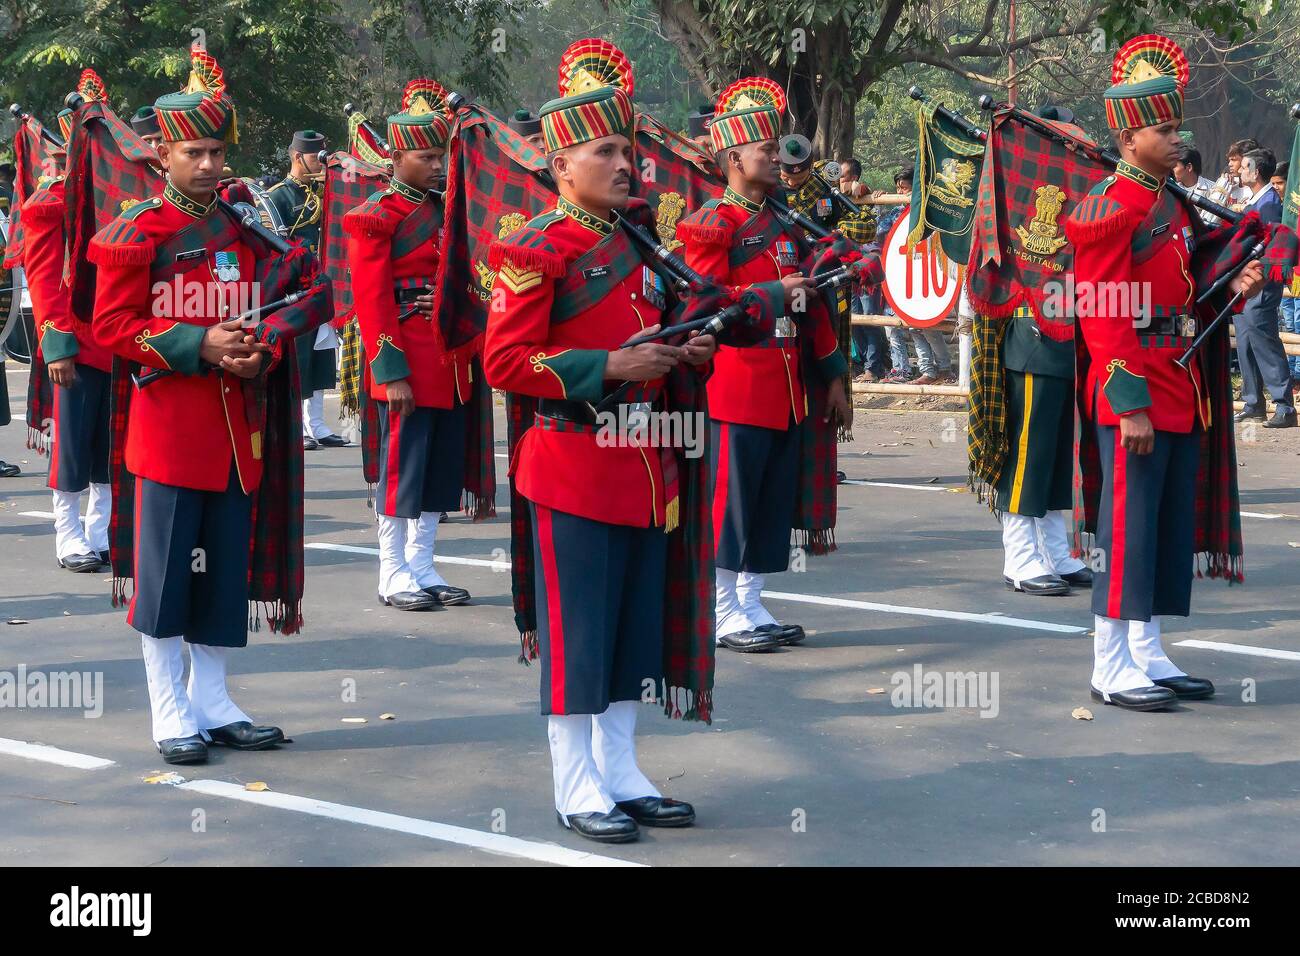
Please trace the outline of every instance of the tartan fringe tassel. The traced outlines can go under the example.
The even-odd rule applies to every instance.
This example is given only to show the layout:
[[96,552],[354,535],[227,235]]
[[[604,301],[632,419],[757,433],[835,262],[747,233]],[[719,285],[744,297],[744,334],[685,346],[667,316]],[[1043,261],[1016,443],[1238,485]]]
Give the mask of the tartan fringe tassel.
[[343,221],[345,230],[351,234],[356,235],[367,233],[383,235],[391,235],[396,229],[400,221],[384,214],[364,212],[357,208],[348,212]]
[[26,444],[27,448],[34,451],[39,455],[47,457],[50,455],[50,436],[45,432],[40,429],[29,426]]
[[1201,552],[1196,555],[1196,578],[1225,578],[1229,585],[1244,582],[1244,559],[1242,555],[1233,555],[1225,553],[1217,553]]
[[517,662],[529,667],[531,661],[537,659],[539,655],[539,643],[537,630],[527,630],[520,633],[521,651]]
[[655,703],[662,705],[664,714],[671,719],[679,719],[687,721],[698,721],[711,724],[713,708],[713,689],[696,691],[680,686],[670,687],[663,681],[661,697]]
[[133,582],[131,577],[114,574],[111,586],[111,607],[116,608],[126,606],[128,602],[127,591],[128,583]]
[[814,555],[823,555],[837,550],[833,527],[824,529],[795,529],[797,546],[806,553]]
[[485,495],[465,490],[462,495],[462,510],[476,522],[482,521],[496,516],[495,497],[491,495]]
[[1065,220],[1063,230],[1067,238],[1076,246],[1094,243],[1118,233],[1130,225],[1130,214],[1122,208],[1113,214],[1104,218],[1081,223],[1070,217]]
[[666,504],[665,511],[666,518],[665,525],[665,533],[671,533],[679,527],[680,523],[680,496],[675,496]]

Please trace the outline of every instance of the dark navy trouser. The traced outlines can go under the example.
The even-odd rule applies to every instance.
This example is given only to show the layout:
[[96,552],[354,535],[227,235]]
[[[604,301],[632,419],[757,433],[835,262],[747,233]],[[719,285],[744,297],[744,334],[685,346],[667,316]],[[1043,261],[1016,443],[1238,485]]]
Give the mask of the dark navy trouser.
[[392,413],[387,402],[379,402],[380,470],[376,499],[377,512],[390,517],[417,518],[424,512],[454,511],[460,509],[463,487],[467,419],[466,406],[459,404],[450,409],[418,407],[405,417]]
[[711,486],[716,557],[716,566],[725,570],[762,574],[785,571],[789,565],[791,533],[797,495],[800,448],[800,428],[794,424],[782,431],[762,427],[711,420]]
[[109,463],[109,447],[111,374],[78,362],[75,366],[77,380],[70,386],[53,386],[55,407],[54,444],[51,453],[48,486],[53,489],[70,492],[86,491],[90,483],[106,483],[110,482]]

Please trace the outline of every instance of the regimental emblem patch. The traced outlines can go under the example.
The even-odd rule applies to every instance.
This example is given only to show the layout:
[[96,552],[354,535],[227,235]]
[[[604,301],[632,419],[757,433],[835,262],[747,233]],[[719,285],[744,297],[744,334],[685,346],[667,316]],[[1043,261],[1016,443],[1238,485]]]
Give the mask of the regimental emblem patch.
[[1067,197],[1065,192],[1053,184],[1046,184],[1036,188],[1035,215],[1026,225],[1017,226],[1016,231],[1026,251],[1041,256],[1054,256],[1069,240],[1059,234],[1058,218]]
[[668,191],[660,194],[656,216],[656,231],[660,240],[670,251],[683,244],[675,238],[677,224],[686,208],[686,202],[680,194],[674,191]]

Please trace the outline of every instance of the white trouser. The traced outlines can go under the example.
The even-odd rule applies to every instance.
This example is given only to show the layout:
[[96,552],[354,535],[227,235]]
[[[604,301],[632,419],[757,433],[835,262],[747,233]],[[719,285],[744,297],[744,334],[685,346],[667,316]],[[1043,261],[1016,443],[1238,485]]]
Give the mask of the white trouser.
[[1136,620],[1128,622],[1128,640],[1130,652],[1134,662],[1152,680],[1186,676],[1185,672],[1178,668],[1168,657],[1162,645],[1161,632],[1161,622],[1159,616],[1153,616],[1149,622]]
[[249,719],[229,697],[226,682],[226,648],[190,644],[191,669],[187,687],[184,676],[184,658],[181,637],[157,638],[141,634],[141,643],[151,704],[153,738],[157,743],[170,738],[187,737],[217,727]]
[[741,604],[737,591],[738,573],[718,567],[716,571],[715,605],[716,625],[716,637],[720,638],[727,635],[744,631],[753,630],[756,625],[749,617]]
[[763,606],[760,600],[765,581],[763,575],[739,571],[736,575],[736,596],[747,618],[757,627],[778,623],[768,610]]
[[391,598],[394,594],[420,591],[420,586],[406,560],[408,520],[379,514],[377,518],[378,536],[380,555],[379,580],[379,594],[385,598]]
[[324,421],[324,390],[316,390],[307,398],[302,400],[303,410],[302,418],[303,422],[304,436],[317,439],[328,437],[334,434]]
[[636,764],[634,737],[638,703],[633,701],[611,703],[605,713],[598,715],[553,715],[548,718],[548,733],[552,759],[556,810],[565,815],[593,812],[604,813],[613,809],[615,802],[660,794]]
[[93,549],[87,538],[80,514],[80,493],[53,489],[52,494],[55,533],[56,557],[60,561],[74,555],[91,554]]
[[109,528],[111,517],[111,484],[92,482],[89,486],[89,498],[85,521],[85,535],[95,552],[105,552],[109,550]]
[[1042,519],[1004,512],[1002,516],[1002,525],[1004,552],[1004,576],[1010,578],[1017,585],[1026,580],[1050,574],[1068,574],[1085,567],[1083,562],[1070,556],[1063,512],[1048,512]]
[[418,519],[407,519],[406,542],[404,552],[405,561],[418,584],[418,588],[424,588],[448,585],[434,567],[434,552],[441,514],[437,512],[422,512]]
[[1136,623],[1102,616],[1095,616],[1093,687],[1104,694],[1128,691],[1151,686],[1152,680],[1135,660],[1130,647],[1130,625]]

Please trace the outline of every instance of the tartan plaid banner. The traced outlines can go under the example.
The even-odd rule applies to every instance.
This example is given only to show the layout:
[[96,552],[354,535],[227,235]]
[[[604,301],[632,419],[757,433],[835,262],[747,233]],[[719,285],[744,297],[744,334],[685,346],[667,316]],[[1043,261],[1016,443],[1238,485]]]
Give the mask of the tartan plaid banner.
[[1300,215],[1300,167],[1300,125],[1297,125],[1289,158],[1289,173],[1283,196],[1283,210],[1282,223],[1292,230],[1297,229],[1297,220]]
[[101,100],[87,104],[77,110],[68,146],[68,168],[66,184],[66,232],[68,248],[68,275],[72,314],[79,322],[90,323],[93,312],[96,268],[86,255],[89,243],[94,234],[136,202],[161,194],[165,182],[157,169],[155,152]]
[[1096,145],[1071,134],[1076,128],[1057,125],[1064,135],[1076,140],[1081,147],[1076,151],[1011,118],[1009,110],[999,109],[993,117],[979,188],[967,281],[970,300],[975,311],[993,319],[1005,319],[1022,303],[1030,307],[1041,326],[1054,324],[1044,320],[1042,286],[1072,271],[1072,251],[1063,234],[1063,223],[1076,204],[1111,170],[1086,152]]
[[324,271],[334,286],[334,313],[332,321],[336,329],[342,329],[353,314],[352,293],[347,261],[347,236],[343,228],[343,217],[373,193],[387,188],[390,177],[390,169],[364,161],[342,150],[329,155],[326,162],[323,195],[323,216],[321,224],[320,257]]
[[14,163],[16,172],[9,212],[9,236],[3,259],[3,268],[10,269],[21,264],[23,231],[20,220],[20,210],[23,203],[36,189],[42,175],[56,175],[59,164],[53,145],[42,135],[43,126],[36,118],[29,117],[19,122],[14,141]]
[[721,197],[727,186],[710,157],[696,144],[647,114],[638,113],[636,117],[636,140],[634,158],[640,173],[633,179],[633,195],[645,199],[655,215],[656,231],[661,242],[670,249],[676,249],[680,244],[675,235],[678,221],[701,207],[706,201]]

